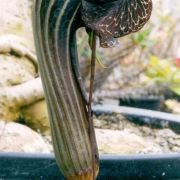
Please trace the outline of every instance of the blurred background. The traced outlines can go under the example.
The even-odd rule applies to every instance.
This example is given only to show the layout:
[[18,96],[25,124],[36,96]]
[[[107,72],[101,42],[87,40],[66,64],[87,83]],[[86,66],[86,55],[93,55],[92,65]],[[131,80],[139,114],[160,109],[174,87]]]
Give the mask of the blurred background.
[[[103,98],[111,98],[118,99],[116,98],[143,97],[159,97],[168,98],[174,95],[180,95],[179,86],[180,88],[179,55],[180,51],[179,42],[179,17],[177,12],[180,6],[176,0],[173,5],[168,1],[154,1],[154,7],[151,19],[147,25],[139,32],[119,39],[120,48],[106,49],[99,48],[98,51],[97,72],[96,70],[95,94],[96,100]],[[87,64],[90,58],[90,51],[88,47],[84,42],[85,35],[80,31],[79,35],[78,44],[79,44],[80,62],[81,69],[85,82],[89,68]]]
[[[140,32],[136,33],[119,39],[120,47],[111,49],[105,49],[98,47],[97,54],[97,62],[93,104],[109,104],[142,108],[171,113],[174,114],[180,114],[180,25],[179,21],[180,17],[180,4],[179,0],[159,0],[154,0],[152,16],[150,20]],[[5,1],[1,0],[0,5],[1,9],[0,14],[0,116],[0,151],[5,152],[9,151],[22,152],[53,152],[52,148],[50,134],[47,111],[41,81],[39,75],[37,62],[34,45],[31,21],[31,12],[33,0],[21,0]],[[180,132],[169,127],[153,127],[149,124],[137,124],[133,119],[117,114],[109,115],[103,114],[94,116],[98,144],[100,153],[149,153],[180,152]],[[79,62],[82,78],[88,95],[91,50],[88,44],[88,37],[84,29],[79,29],[77,33],[77,38]]]

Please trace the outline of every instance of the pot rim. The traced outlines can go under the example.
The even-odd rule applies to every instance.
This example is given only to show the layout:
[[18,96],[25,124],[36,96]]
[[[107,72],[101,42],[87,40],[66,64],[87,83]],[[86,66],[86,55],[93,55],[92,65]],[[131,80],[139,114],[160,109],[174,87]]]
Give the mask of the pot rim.
[[[180,153],[165,153],[163,154],[157,154],[135,155],[120,155],[116,156],[112,155],[100,155],[100,173],[97,179],[118,179],[122,178],[137,179],[148,178],[152,179],[167,178],[180,178]],[[55,158],[53,154],[27,153],[0,153],[0,178],[4,179],[13,178],[25,179],[30,178],[30,179],[34,178],[43,179],[63,179],[63,177],[59,170],[55,161]]]

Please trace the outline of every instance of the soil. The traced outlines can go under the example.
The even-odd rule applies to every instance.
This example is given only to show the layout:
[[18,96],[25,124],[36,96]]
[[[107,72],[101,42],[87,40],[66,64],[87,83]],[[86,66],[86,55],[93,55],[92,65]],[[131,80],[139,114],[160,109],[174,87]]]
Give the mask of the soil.
[[[153,128],[147,125],[139,125],[132,122],[125,117],[119,114],[107,115],[103,114],[99,116],[94,116],[94,122],[97,140],[99,152],[101,154],[146,154],[169,153],[180,153],[180,134],[175,133],[173,130],[167,128],[163,129]],[[45,140],[52,145],[51,137],[49,136],[44,136]]]
[[[150,147],[146,147],[142,152],[141,150],[137,153],[145,153],[143,154],[152,153],[165,153],[176,152],[180,152],[180,135],[172,131],[174,130],[168,129],[159,129],[150,127],[146,125],[141,126],[130,121],[123,116],[118,114],[113,114],[115,115],[103,115],[96,117],[95,118],[95,126],[96,128],[105,129],[117,130],[122,132],[123,133],[130,132],[133,138],[133,136],[137,136],[143,139],[146,145],[146,142],[148,142],[152,145]],[[126,140],[128,141],[128,137]],[[136,150],[135,148],[135,152],[137,152]]]

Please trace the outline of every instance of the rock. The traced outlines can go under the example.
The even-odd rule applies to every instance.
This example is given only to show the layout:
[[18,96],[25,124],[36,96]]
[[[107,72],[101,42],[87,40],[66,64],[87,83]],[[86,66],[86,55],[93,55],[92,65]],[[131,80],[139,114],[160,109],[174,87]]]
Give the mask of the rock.
[[17,123],[11,122],[0,121],[0,152],[20,152],[39,153],[50,153],[52,150],[52,146],[45,141],[42,136],[29,128],[23,125]]
[[26,124],[27,125],[33,129],[37,131],[39,131],[44,135],[49,135],[50,133],[50,127],[48,119],[48,115],[46,105],[44,98],[43,100],[37,102],[31,105],[25,107],[21,109],[21,112],[24,120]]
[[100,153],[120,154],[133,154],[150,152],[161,152],[161,151],[160,147],[156,145],[151,142],[146,140],[146,141],[141,137],[135,134],[131,133],[127,131],[123,131],[102,129],[96,129],[96,134],[98,146]]
[[97,128],[101,128],[106,126],[107,125],[107,121],[100,119],[94,118],[94,126]]
[[[27,116],[27,122],[32,125],[35,129],[41,129],[38,127],[47,128],[48,130],[49,126],[48,123],[40,123],[39,126],[34,126],[34,121],[40,122],[41,121],[47,120],[47,116],[46,107],[42,113],[44,105],[39,105],[40,103],[37,101],[44,99],[44,94],[42,99],[42,97],[36,98],[35,102],[25,104],[25,103],[29,97],[27,97],[33,93],[35,97],[39,95],[35,92],[34,92],[31,86],[28,87],[29,94],[26,93],[26,89],[21,88],[21,86],[33,80],[38,74],[38,70],[36,56],[34,52],[34,41],[32,29],[32,21],[31,17],[32,13],[32,7],[34,0],[13,0],[12,2],[8,1],[1,1],[0,4],[2,11],[0,11],[0,27],[1,25],[0,34],[0,97],[0,120],[13,121],[17,121],[21,113],[21,107]],[[23,94],[15,90],[16,87],[19,86],[25,93]],[[31,118],[37,116],[31,124],[29,121]],[[40,108],[35,111],[34,107]],[[30,114],[31,112],[35,112],[36,114]],[[33,104],[34,105],[29,106],[29,104]],[[38,111],[39,110],[40,114],[39,115]],[[32,93],[29,91],[32,90]],[[37,105],[35,105],[36,101]],[[18,92],[20,95],[19,97]]]
[[23,38],[26,43],[31,50],[34,50],[34,45],[32,29],[31,15],[32,9],[31,11],[32,2],[33,0],[14,0],[12,1],[0,1],[0,5],[1,9],[0,14],[0,35],[9,34],[15,34]]
[[175,137],[171,137],[168,139],[168,143],[171,145],[169,146],[176,146],[180,148],[180,135]]
[[[36,74],[36,70],[33,64],[28,58],[22,57],[21,58],[19,57],[7,54],[1,54],[0,57],[0,78],[1,76],[0,82],[0,86],[1,88],[7,86],[12,86],[16,85],[21,84],[30,80],[34,79],[34,78]],[[1,36],[0,39],[1,41]]]
[[[1,54],[0,57],[0,107],[0,119],[8,121],[14,121],[19,117],[20,111],[15,99],[12,97],[16,97],[17,92],[14,90],[15,86],[20,85],[24,83],[33,79],[34,79],[36,73],[34,65],[26,58],[20,58],[15,56],[11,56],[7,54]],[[13,89],[11,90],[12,94],[10,94],[10,89]]]
[[166,129],[162,129],[156,132],[156,136],[161,138],[168,139],[173,137],[173,138],[177,136],[177,134],[170,129],[164,128]]
[[167,100],[165,103],[166,107],[175,114],[180,114],[180,102],[179,102],[175,100]]

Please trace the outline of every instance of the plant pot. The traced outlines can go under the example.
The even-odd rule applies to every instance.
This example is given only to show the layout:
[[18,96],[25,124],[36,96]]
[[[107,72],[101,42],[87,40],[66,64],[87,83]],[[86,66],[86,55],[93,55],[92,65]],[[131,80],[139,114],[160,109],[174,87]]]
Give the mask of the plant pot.
[[119,105],[122,106],[133,107],[145,109],[154,110],[160,110],[161,107],[163,102],[164,98],[159,96],[154,96],[152,97],[136,97],[124,98],[120,98],[119,101]]
[[164,93],[165,100],[166,99],[174,99],[178,101],[180,101],[180,95],[177,94],[170,90],[166,90]]
[[[101,180],[108,179],[119,180],[124,179],[128,180],[139,179],[146,179],[144,180],[153,179],[180,179],[180,153],[173,153],[173,154],[141,155],[122,155],[116,156],[106,155],[100,156],[100,171],[99,175],[97,179]],[[57,180],[64,179],[58,168],[54,156],[51,154],[36,154],[14,153],[0,153],[0,179],[43,179],[47,180],[50,179]],[[180,116],[174,115],[168,113],[156,112],[148,110],[144,110],[135,108],[124,107],[114,106],[95,106],[93,108],[96,113],[104,113],[108,114],[115,113],[122,113],[126,115],[150,118],[156,118],[157,121],[162,121],[168,123],[175,123],[176,125],[180,125]]]
[[132,121],[137,124],[142,125],[147,125],[151,127],[158,128],[169,128],[176,132],[176,133],[180,133],[180,115],[176,115],[169,113],[162,112],[150,110],[145,109],[128,107],[124,106],[108,105],[97,105],[93,107],[94,113],[97,115],[105,113],[105,114],[109,114],[118,113],[122,114],[126,116],[128,120]]
[[[100,171],[99,175],[97,179],[99,180],[110,179],[116,180],[127,179],[125,180],[142,179],[176,179],[178,180],[180,177],[180,154],[165,154],[163,155],[143,155],[121,156],[100,156]],[[54,180],[58,179],[59,180],[64,179],[58,168],[55,159],[53,155],[49,154],[31,154],[9,153],[0,153],[0,179],[42,179],[49,180],[53,179]]]

